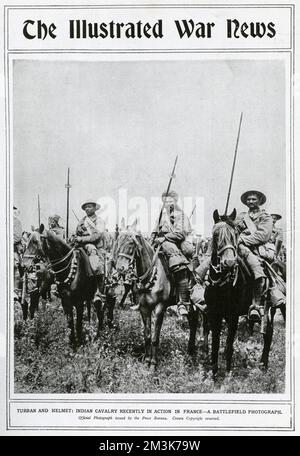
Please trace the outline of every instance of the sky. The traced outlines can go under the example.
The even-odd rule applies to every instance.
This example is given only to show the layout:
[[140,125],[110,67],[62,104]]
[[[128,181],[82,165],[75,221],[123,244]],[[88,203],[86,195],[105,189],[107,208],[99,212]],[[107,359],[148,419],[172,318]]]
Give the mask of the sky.
[[285,219],[285,156],[286,152],[285,93],[285,62],[278,60],[201,60],[129,61],[61,61],[15,60],[13,68],[13,176],[14,203],[19,209],[24,229],[37,224],[37,195],[41,196],[41,220],[46,223],[49,214],[57,213],[63,217],[62,224],[66,223],[66,188],[67,168],[70,167],[71,188],[70,193],[70,226],[72,231],[77,223],[72,211],[79,217],[85,215],[80,207],[87,198],[99,199],[104,196],[116,198],[119,186],[127,190],[129,197],[143,197],[149,202],[151,197],[158,197],[167,185],[174,159],[178,155],[176,178],[172,186],[183,197],[202,197],[204,202],[204,234],[210,235],[214,208],[224,212],[240,115],[243,111],[243,119],[229,209],[246,210],[239,197],[245,190],[256,189],[263,191],[267,197],[266,211],[281,213]]

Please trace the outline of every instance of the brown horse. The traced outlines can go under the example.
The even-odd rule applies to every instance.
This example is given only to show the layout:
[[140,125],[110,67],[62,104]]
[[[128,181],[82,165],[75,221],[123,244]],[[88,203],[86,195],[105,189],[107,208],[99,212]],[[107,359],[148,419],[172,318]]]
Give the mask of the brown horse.
[[[137,275],[140,310],[144,326],[145,356],[145,360],[151,369],[155,370],[158,360],[158,349],[161,329],[165,312],[168,306],[176,304],[176,297],[172,283],[157,249],[156,253],[147,240],[142,235],[131,230],[120,233],[115,246],[115,258],[116,268],[119,274],[126,274],[135,265]],[[188,353],[193,355],[195,348],[195,341],[199,311],[190,304],[188,314],[188,319],[190,328],[190,332],[188,346]],[[151,326],[151,319],[153,319],[153,333]]]
[[[220,335],[223,318],[226,322],[228,327],[226,346],[226,369],[229,373],[231,369],[233,350],[233,345],[238,325],[239,316],[248,314],[248,310],[252,301],[252,293],[253,281],[250,277],[243,273],[242,265],[238,260],[238,234],[234,222],[236,215],[235,209],[232,214],[228,216],[219,216],[218,211],[214,210],[214,217],[215,224],[213,229],[212,244],[212,253],[208,281],[209,285],[206,287],[205,296],[205,301],[207,306],[209,325],[212,332],[212,347],[211,358],[213,374],[216,376],[218,369],[218,357],[220,341]],[[265,311],[265,315],[262,322],[264,345],[260,363],[261,367],[267,368],[271,343],[273,334],[273,321],[276,309],[271,304],[268,293],[266,293],[264,305]],[[253,323],[250,330],[253,331]]]
[[[37,256],[48,260],[54,273],[59,293],[64,311],[67,317],[68,325],[71,331],[70,338],[71,343],[74,347],[82,343],[82,334],[84,303],[89,304],[93,298],[96,287],[95,277],[87,274],[85,254],[79,249],[72,248],[52,232],[44,230],[44,226],[41,225],[39,232],[33,232],[28,243],[27,248],[24,254],[24,266],[28,268],[31,264],[33,258]],[[102,326],[104,305],[100,302],[96,302],[95,307],[98,319],[98,335]],[[76,331],[75,331],[73,311],[74,306],[76,310]]]

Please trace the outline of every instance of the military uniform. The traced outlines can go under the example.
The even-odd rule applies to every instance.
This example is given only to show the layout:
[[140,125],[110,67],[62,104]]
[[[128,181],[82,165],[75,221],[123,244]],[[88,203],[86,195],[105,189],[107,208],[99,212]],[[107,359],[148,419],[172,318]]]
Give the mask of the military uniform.
[[282,218],[282,215],[272,213],[271,216],[273,220],[273,224],[272,233],[271,237],[270,242],[274,244],[277,259],[282,256],[281,255],[283,246],[283,233],[282,229],[276,226],[276,222]]
[[269,242],[271,237],[273,224],[272,217],[264,210],[259,207],[266,202],[266,197],[262,192],[251,190],[242,194],[241,201],[249,207],[249,211],[241,213],[237,219],[237,227],[240,233],[238,241],[238,254],[243,259],[250,270],[254,278],[253,297],[252,304],[249,309],[249,318],[255,320],[259,320],[263,312],[263,305],[262,298],[264,293],[266,276],[260,261],[259,256],[270,262],[274,260],[274,250],[273,245]]
[[[23,251],[22,240],[22,233],[23,231],[21,222],[18,217],[14,213],[13,220],[13,240],[14,262],[14,299],[19,301],[21,294],[21,289],[22,285],[21,281],[22,267],[22,256]],[[18,209],[14,205],[14,210]]]
[[59,225],[59,221],[61,217],[58,215],[54,215],[49,217],[49,230],[52,232],[61,239],[64,240],[65,238],[65,231],[63,227]]
[[272,231],[272,217],[262,209],[259,211],[254,213],[248,212],[249,213],[243,212],[238,216],[237,225],[241,232],[239,239],[238,253],[243,259],[253,274],[254,279],[257,279],[261,277],[265,277],[265,274],[259,260],[259,256],[271,262],[274,257],[274,250],[270,244],[270,242]]
[[80,236],[81,240],[80,244],[82,244],[85,250],[89,257],[91,267],[95,275],[104,274],[104,253],[105,231],[105,225],[103,220],[95,214],[91,217],[86,216],[81,219],[76,229],[76,235]]
[[104,277],[105,271],[105,223],[95,212],[101,207],[93,200],[87,200],[81,207],[88,214],[80,220],[76,229],[76,243],[84,248],[89,258],[90,265],[97,282],[97,290],[94,296],[94,304],[97,301],[102,301],[105,283]]
[[183,249],[189,256],[193,250],[193,245],[186,239],[191,232],[190,222],[182,210],[176,204],[178,197],[177,193],[173,191],[168,193],[166,192],[163,193],[162,197],[170,197],[174,199],[174,203],[164,209],[158,228],[158,232],[151,235],[155,238],[155,242],[161,245],[162,250],[168,259],[170,270],[174,273],[174,277],[179,298],[178,309],[180,315],[186,315],[187,313],[186,307],[190,302],[190,297],[188,285],[187,265],[189,265],[189,261],[183,253]]
[[189,262],[181,249],[185,247],[185,242],[188,235],[191,231],[190,223],[188,219],[180,208],[175,207],[173,211],[166,209],[164,210],[159,228],[158,237],[164,239],[162,243],[162,249],[169,261],[169,266],[172,271],[175,272],[190,263]]

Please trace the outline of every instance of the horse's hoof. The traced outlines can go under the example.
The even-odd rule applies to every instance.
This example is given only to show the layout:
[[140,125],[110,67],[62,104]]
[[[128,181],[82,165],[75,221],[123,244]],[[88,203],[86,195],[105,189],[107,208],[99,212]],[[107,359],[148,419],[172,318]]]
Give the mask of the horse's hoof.
[[143,360],[144,362],[147,366],[148,367],[150,367],[151,363],[151,359],[146,357],[145,356]]
[[150,373],[153,374],[156,372],[156,364],[150,364],[149,369]]
[[227,370],[225,374],[225,378],[229,380],[232,378],[233,374],[232,375],[232,370]]
[[260,362],[259,367],[262,372],[266,372],[268,369],[268,364],[264,363],[265,362]]

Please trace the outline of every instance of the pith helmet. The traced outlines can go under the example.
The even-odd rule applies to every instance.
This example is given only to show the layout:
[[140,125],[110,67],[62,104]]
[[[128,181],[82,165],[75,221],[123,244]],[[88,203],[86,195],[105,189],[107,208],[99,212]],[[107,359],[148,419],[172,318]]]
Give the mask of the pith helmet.
[[266,201],[266,197],[262,192],[255,190],[250,190],[248,191],[247,191],[241,195],[241,199],[242,203],[246,205],[246,201],[249,195],[254,194],[258,197],[260,204],[261,205],[265,203]]
[[87,200],[82,204],[81,208],[84,210],[86,209],[84,209],[87,204],[91,204],[95,205],[97,211],[98,210],[100,209],[100,205],[94,200],[93,199],[89,199]]

